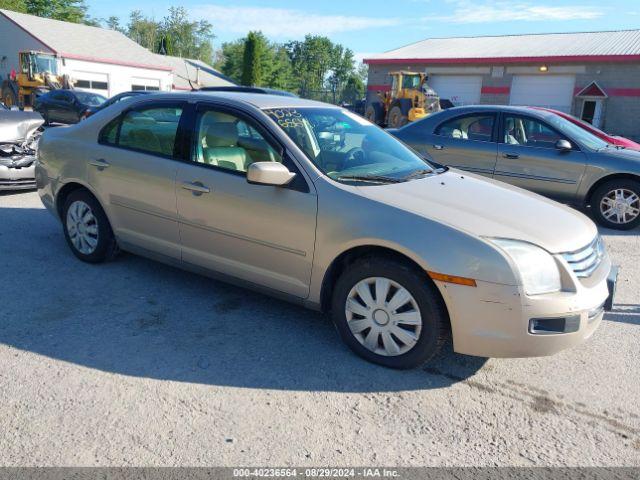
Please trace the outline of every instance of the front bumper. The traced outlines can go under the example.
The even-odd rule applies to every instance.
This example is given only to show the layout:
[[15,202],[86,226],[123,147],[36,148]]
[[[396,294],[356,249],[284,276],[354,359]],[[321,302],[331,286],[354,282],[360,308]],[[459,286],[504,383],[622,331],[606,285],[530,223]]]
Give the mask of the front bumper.
[[[578,281],[576,291],[566,291],[534,296],[526,296],[520,287],[478,281],[475,288],[467,286],[436,282],[447,304],[451,321],[454,349],[457,353],[486,357],[526,357],[551,355],[581,343],[590,337],[598,327],[603,317],[605,309],[612,304],[611,284],[615,285],[616,270],[607,256],[586,283]],[[562,325],[562,333],[553,330],[558,325]],[[555,326],[549,329],[543,325]]]
[[29,166],[21,168],[10,167],[5,165],[0,165],[0,190],[17,190],[34,189],[36,188],[34,163]]

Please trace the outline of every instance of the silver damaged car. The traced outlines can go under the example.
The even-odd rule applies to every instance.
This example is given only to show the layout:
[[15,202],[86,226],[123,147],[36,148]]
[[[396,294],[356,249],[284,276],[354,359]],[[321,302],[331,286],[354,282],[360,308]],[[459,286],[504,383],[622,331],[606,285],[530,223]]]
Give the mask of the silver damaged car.
[[36,112],[13,111],[6,109],[0,109],[0,190],[12,190],[31,189],[35,188],[35,164],[37,148],[40,135],[39,129],[44,123],[43,118]]

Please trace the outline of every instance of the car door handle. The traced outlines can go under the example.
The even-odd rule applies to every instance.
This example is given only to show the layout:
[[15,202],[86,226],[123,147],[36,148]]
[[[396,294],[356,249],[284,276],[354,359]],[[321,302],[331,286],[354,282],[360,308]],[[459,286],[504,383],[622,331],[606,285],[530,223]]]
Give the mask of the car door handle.
[[504,153],[503,156],[504,158],[511,159],[517,159],[519,158],[519,154],[509,153]]
[[98,170],[101,171],[109,167],[110,165],[106,160],[102,159],[95,159],[90,161],[90,165],[97,167]]
[[443,150],[444,148],[444,146],[442,145],[437,144],[433,145],[433,148],[437,150]]
[[210,193],[210,188],[206,186],[199,182],[182,182],[182,188],[188,190],[192,191],[193,194],[197,196],[201,195],[204,193]]

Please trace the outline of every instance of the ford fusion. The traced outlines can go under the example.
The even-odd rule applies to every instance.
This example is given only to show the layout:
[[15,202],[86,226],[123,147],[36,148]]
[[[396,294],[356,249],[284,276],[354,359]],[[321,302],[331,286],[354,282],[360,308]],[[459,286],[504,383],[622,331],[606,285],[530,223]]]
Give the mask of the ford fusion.
[[73,127],[47,130],[41,140],[36,176],[43,204],[60,220],[69,249],[82,261],[98,263],[112,258],[122,249],[275,295],[330,313],[344,342],[359,356],[387,367],[411,368],[430,360],[450,336],[456,352],[487,357],[546,356],[584,341],[596,331],[606,307],[611,305],[616,273],[594,224],[581,213],[525,190],[471,174],[431,164],[385,132],[349,111],[333,106],[292,97],[233,92],[146,95],[125,100]]

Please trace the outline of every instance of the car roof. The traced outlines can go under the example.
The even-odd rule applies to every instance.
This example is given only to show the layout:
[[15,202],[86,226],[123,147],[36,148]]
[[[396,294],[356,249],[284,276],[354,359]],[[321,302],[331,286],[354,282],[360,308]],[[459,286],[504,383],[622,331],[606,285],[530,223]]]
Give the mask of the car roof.
[[157,93],[153,95],[153,99],[148,101],[184,99],[191,101],[202,101],[207,99],[214,100],[223,100],[240,103],[249,104],[260,109],[287,108],[317,107],[326,108],[340,108],[336,106],[312,100],[303,99],[298,97],[257,93],[231,92],[217,91],[213,92],[203,91],[194,91],[196,92],[174,93]]

